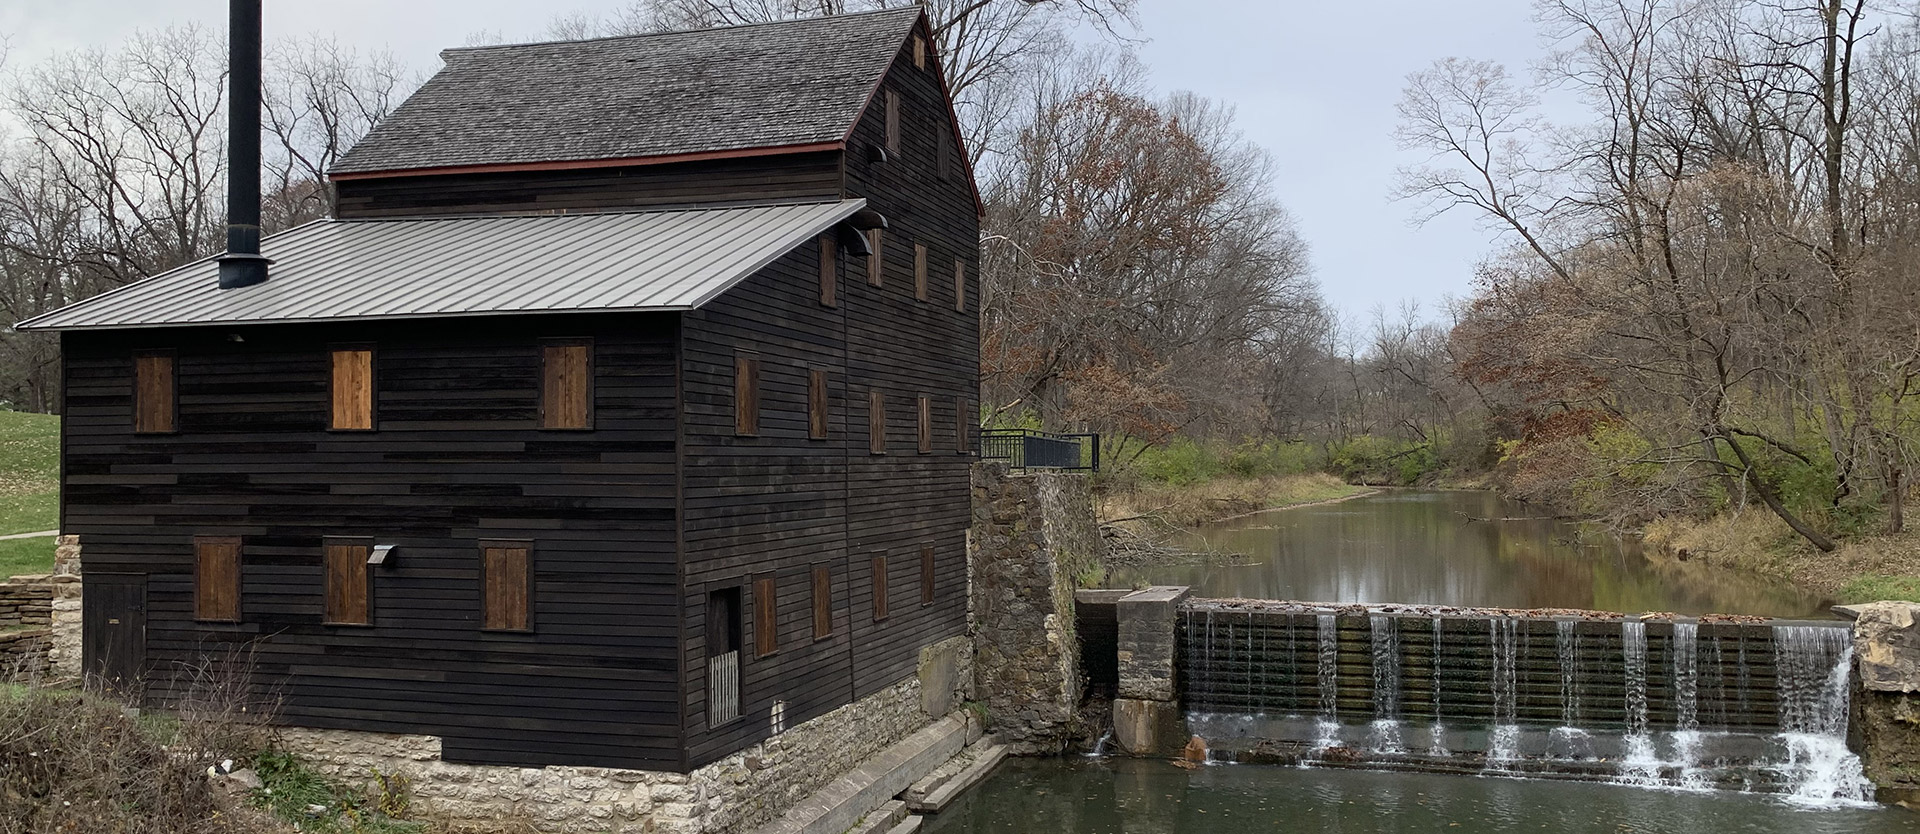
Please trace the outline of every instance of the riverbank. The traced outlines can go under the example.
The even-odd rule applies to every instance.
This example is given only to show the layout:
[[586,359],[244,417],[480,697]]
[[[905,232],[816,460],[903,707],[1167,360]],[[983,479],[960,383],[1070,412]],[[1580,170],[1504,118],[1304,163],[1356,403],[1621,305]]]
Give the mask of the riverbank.
[[1135,520],[1150,520],[1172,527],[1189,528],[1253,513],[1347,499],[1375,492],[1374,488],[1349,484],[1328,473],[1255,477],[1220,476],[1198,483],[1182,485],[1159,482],[1141,482],[1099,497],[1097,511],[1101,522],[1106,524]]
[[1920,533],[1862,535],[1842,540],[1833,552],[1823,553],[1810,546],[1777,518],[1756,507],[1739,514],[1725,514],[1704,520],[1675,517],[1659,519],[1647,525],[1643,533],[1649,557],[1699,563],[1749,572],[1784,580],[1842,603],[1892,599],[1920,601]]

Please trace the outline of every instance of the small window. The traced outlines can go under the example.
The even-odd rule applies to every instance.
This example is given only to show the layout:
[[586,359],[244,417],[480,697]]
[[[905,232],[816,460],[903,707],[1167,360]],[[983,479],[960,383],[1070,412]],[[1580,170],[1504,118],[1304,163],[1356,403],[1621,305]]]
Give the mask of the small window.
[[822,369],[812,369],[809,373],[809,438],[818,440],[827,439],[829,435],[829,392],[827,371]]
[[900,107],[899,95],[894,90],[887,90],[885,94],[885,144],[889,156],[897,158],[901,153],[901,140]]
[[776,580],[772,574],[765,574],[755,579],[753,589],[755,615],[754,622],[756,657],[764,657],[774,654],[778,649]]
[[530,631],[533,626],[533,576],[531,566],[531,543],[523,541],[489,541],[481,543],[481,558],[483,613],[483,628],[487,630]]
[[593,428],[593,342],[589,339],[548,340],[542,346],[543,381],[541,395],[541,428],[581,430]]
[[937,177],[943,181],[951,180],[953,173],[953,147],[951,138],[944,132],[938,132],[935,137],[937,164]]
[[927,43],[920,35],[914,35],[911,41],[912,58],[917,69],[925,69],[927,58]]
[[969,434],[969,427],[971,423],[970,414],[965,397],[955,397],[953,402],[955,413],[955,450],[960,453],[965,454],[972,452]]
[[831,638],[833,631],[831,573],[830,565],[824,563],[812,565],[811,582],[813,636],[816,641]]
[[343,348],[331,350],[331,409],[330,429],[346,431],[365,431],[374,429],[374,381],[373,350],[369,348]]
[[739,719],[739,657],[742,646],[741,621],[741,591],[737,586],[710,591],[707,599],[705,640],[707,653],[706,679],[707,703],[707,726],[716,727]]
[[965,262],[957,258],[954,264],[953,281],[955,297],[955,311],[963,313],[967,311],[967,270]]
[[195,537],[193,541],[195,553],[195,620],[211,622],[238,622],[241,618],[241,540],[237,537]]
[[327,539],[324,544],[325,570],[325,623],[335,625],[371,625],[371,607],[368,559],[371,551],[371,541],[362,539]]
[[928,263],[928,250],[924,244],[915,244],[915,297],[921,301],[927,301],[929,296]]
[[917,401],[918,429],[917,439],[918,443],[918,451],[923,454],[931,453],[933,449],[933,434],[931,400],[929,396],[921,395]]
[[867,261],[867,276],[869,284],[877,287],[883,285],[884,277],[884,230],[876,228],[867,231],[869,247],[871,251]]
[[889,601],[888,597],[889,583],[887,557],[884,551],[873,553],[871,558],[870,571],[872,590],[873,621],[885,620],[889,615]]
[[921,546],[920,555],[921,559],[920,568],[920,601],[923,606],[931,605],[935,600],[935,546],[929,542]]
[[820,258],[819,267],[820,301],[823,306],[832,308],[837,305],[838,245],[830,234],[819,238]]
[[175,357],[172,352],[146,352],[134,355],[133,421],[135,433],[171,433],[176,429],[176,390]]
[[870,394],[869,415],[870,453],[875,455],[886,454],[886,428],[885,399],[883,393],[873,390]]
[[735,433],[740,436],[756,436],[759,432],[760,390],[760,361],[757,354],[741,352],[735,355]]

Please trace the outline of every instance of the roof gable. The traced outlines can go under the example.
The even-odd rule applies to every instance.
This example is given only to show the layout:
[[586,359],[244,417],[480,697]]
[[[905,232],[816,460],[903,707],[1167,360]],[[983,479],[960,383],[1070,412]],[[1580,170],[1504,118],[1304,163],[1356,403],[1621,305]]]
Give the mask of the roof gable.
[[839,145],[922,15],[917,6],[875,12],[676,33],[448,50],[441,54],[447,65],[352,149],[331,170],[339,178],[393,171],[594,162],[727,154],[757,150]]

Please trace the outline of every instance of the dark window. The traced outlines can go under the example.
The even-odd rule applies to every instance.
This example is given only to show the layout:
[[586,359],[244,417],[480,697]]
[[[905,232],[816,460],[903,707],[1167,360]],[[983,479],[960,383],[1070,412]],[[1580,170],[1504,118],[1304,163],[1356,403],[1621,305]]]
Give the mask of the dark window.
[[955,309],[959,312],[966,312],[967,308],[966,300],[967,276],[967,270],[964,261],[956,259],[954,264],[953,281],[955,296]]
[[815,640],[822,640],[831,637],[833,630],[831,577],[830,564],[817,564],[812,566],[811,579],[812,613],[813,635]]
[[868,231],[868,241],[871,252],[867,261],[867,276],[869,284],[873,286],[882,286],[884,279],[884,231],[877,228]]
[[829,409],[830,405],[827,370],[813,368],[809,373],[809,438],[814,439],[826,439],[829,435]]
[[138,433],[169,433],[175,431],[176,417],[176,393],[175,356],[169,352],[138,353],[134,357],[134,431]]
[[885,94],[885,138],[886,150],[890,156],[897,157],[901,154],[901,136],[899,95],[894,90],[887,90]]
[[369,348],[343,348],[331,350],[331,410],[330,428],[336,430],[373,430],[374,390],[373,350]]
[[707,661],[706,677],[707,701],[707,725],[711,728],[739,719],[739,653],[742,647],[741,620],[741,592],[738,587],[713,590],[708,596],[706,633]]
[[533,591],[533,575],[531,565],[531,545],[527,542],[503,541],[481,542],[483,602],[483,628],[489,630],[527,631],[532,629]]
[[918,451],[923,454],[933,452],[933,438],[931,397],[923,395],[918,398],[917,404],[918,426]]
[[735,431],[738,436],[757,436],[760,407],[760,360],[756,354],[742,352],[735,355]]
[[873,619],[879,621],[887,618],[889,614],[887,559],[885,551],[872,554],[870,565],[870,575],[872,586],[872,597]]
[[886,428],[885,399],[883,393],[874,390],[870,394],[869,414],[870,454],[886,454]]
[[593,420],[593,343],[588,339],[550,340],[542,345],[543,377],[541,397],[541,426],[548,429],[591,429]]
[[241,540],[237,537],[194,537],[195,561],[195,619],[203,621],[236,622],[241,619]]
[[776,581],[773,575],[766,574],[755,579],[753,589],[755,617],[754,624],[756,647],[756,657],[764,657],[774,654],[778,650]]
[[923,606],[932,604],[935,600],[935,545],[928,543],[921,546],[920,555],[921,559],[920,570],[920,601]]
[[922,244],[915,244],[915,296],[918,300],[925,301],[929,298],[928,261],[928,251],[926,246]]
[[953,169],[953,151],[952,140],[944,131],[936,132],[935,141],[937,152],[937,177],[943,181],[952,179]]
[[955,450],[960,453],[971,453],[971,448],[969,441],[969,426],[971,422],[966,397],[954,397],[955,421]]
[[367,625],[371,623],[371,607],[368,560],[372,544],[365,540],[327,539],[324,544],[325,568],[325,623],[339,625]]
[[837,243],[831,235],[820,237],[819,243],[820,253],[820,303],[828,308],[837,306],[836,292],[837,286],[838,259],[837,254],[838,250]]

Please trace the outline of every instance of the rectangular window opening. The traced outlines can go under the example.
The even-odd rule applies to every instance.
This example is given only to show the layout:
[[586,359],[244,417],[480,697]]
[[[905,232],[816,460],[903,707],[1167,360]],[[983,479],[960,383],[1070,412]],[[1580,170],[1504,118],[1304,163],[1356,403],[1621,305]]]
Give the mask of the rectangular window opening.
[[487,630],[510,631],[531,631],[533,627],[533,574],[531,566],[531,544],[527,542],[505,541],[482,542],[483,628]]
[[760,359],[756,353],[740,352],[735,355],[735,388],[734,392],[735,418],[735,434],[741,436],[757,436],[759,432],[760,400]]
[[211,622],[238,622],[241,618],[241,538],[203,536],[194,538],[195,562],[195,620]]
[[762,658],[776,653],[778,649],[777,597],[775,577],[769,573],[756,578],[753,585],[754,619],[754,635],[756,643],[755,658]]
[[888,589],[889,591],[887,556],[883,550],[872,555],[870,564],[872,591],[873,620],[877,622],[887,619],[889,615],[889,608]]
[[157,352],[138,353],[134,357],[134,432],[139,433],[170,433],[175,430],[177,417],[175,359],[173,352]]
[[829,403],[828,371],[822,369],[811,369],[809,373],[809,439],[822,440],[829,437]]
[[838,249],[837,242],[830,234],[819,238],[820,257],[819,262],[820,304],[829,308],[837,306]]
[[742,646],[741,621],[741,589],[736,586],[711,591],[707,598],[705,639],[707,650],[707,725],[712,728],[739,719],[739,657]]
[[373,352],[371,348],[337,348],[331,351],[331,404],[330,429],[342,431],[371,431],[374,427],[374,407],[375,389]]
[[886,427],[885,396],[877,390],[870,392],[869,417],[870,453],[877,455],[886,454]]
[[816,641],[831,638],[833,631],[831,573],[830,565],[824,563],[811,566],[811,593],[813,636]]
[[898,157],[901,151],[900,101],[898,93],[890,89],[885,92],[885,139],[886,149],[890,157]]
[[872,251],[867,260],[867,278],[870,285],[878,287],[883,285],[884,279],[884,230],[876,228],[867,231],[869,247]]
[[944,132],[936,133],[935,140],[937,152],[937,178],[943,181],[952,180],[954,156],[952,140]]
[[922,394],[917,401],[917,414],[918,418],[917,435],[919,453],[925,454],[933,452],[933,435],[931,397]]
[[955,297],[955,311],[963,313],[967,311],[967,270],[965,262],[956,258],[954,266],[953,281]]
[[586,430],[593,427],[593,342],[589,339],[548,340],[542,346],[541,426],[546,429]]
[[329,539],[324,542],[325,580],[325,623],[332,625],[371,625],[370,567],[367,562],[371,552],[371,541],[360,539]]
[[927,58],[927,45],[925,40],[919,35],[915,35],[912,39],[911,43],[912,55],[914,63],[917,69],[925,69]]
[[928,265],[928,248],[923,244],[915,244],[915,296],[917,300],[924,301],[928,300],[929,294]]
[[920,566],[920,601],[923,606],[931,605],[935,600],[935,546],[930,543],[921,545],[920,556],[921,561]]

